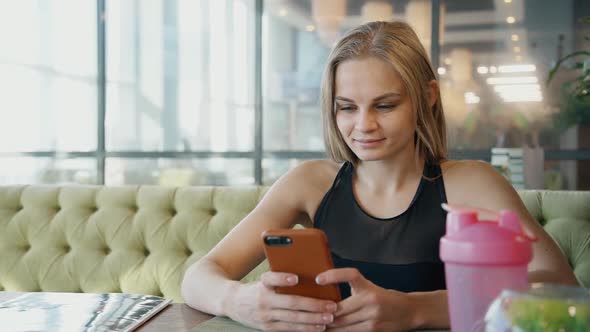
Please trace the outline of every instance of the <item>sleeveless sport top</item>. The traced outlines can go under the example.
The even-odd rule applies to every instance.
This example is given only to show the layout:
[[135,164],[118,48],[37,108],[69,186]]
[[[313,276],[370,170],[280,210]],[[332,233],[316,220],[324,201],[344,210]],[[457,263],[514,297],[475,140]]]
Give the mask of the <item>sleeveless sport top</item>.
[[[439,240],[445,233],[446,212],[441,208],[441,203],[446,203],[446,196],[440,166],[426,163],[424,173],[410,206],[400,215],[386,219],[377,218],[370,215],[361,208],[354,197],[352,180],[354,168],[350,162],[345,162],[339,171],[332,186],[324,197],[314,217],[314,227],[322,230],[326,233],[334,262],[336,268],[349,267],[357,268],[366,279],[381,287],[405,292],[426,291],[445,289],[444,265],[439,257]],[[343,297],[350,297],[350,288],[346,282],[340,285]]]

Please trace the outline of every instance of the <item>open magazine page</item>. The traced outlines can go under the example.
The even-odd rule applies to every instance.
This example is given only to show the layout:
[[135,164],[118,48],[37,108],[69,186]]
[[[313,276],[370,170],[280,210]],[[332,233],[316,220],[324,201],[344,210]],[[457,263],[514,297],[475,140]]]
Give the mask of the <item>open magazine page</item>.
[[0,319],[2,331],[55,331],[66,332],[90,331],[94,332],[111,331],[132,331],[155,314],[170,304],[171,300],[156,296],[119,293],[94,294],[90,293],[29,293],[7,301],[0,303]]

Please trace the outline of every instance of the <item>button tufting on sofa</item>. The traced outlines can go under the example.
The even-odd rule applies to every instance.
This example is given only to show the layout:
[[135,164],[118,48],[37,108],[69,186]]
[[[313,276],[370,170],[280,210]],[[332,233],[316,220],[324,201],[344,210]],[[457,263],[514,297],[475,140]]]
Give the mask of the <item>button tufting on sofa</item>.
[[[10,187],[0,187],[0,205],[4,204],[11,212],[18,207],[22,210],[18,215],[0,212],[0,242],[5,248],[0,253],[0,276],[4,290],[38,291],[40,286],[49,291],[124,292],[142,294],[164,295],[181,303],[180,283],[186,268],[209,252],[225,234],[252,210],[268,188],[262,187],[189,187],[175,188],[159,186],[124,186],[120,187],[68,185],[60,186],[34,186]],[[545,228],[565,253],[583,286],[590,287],[590,192],[564,192],[520,191],[521,196],[534,218],[546,221]],[[268,270],[268,264],[263,263],[242,280],[248,282],[256,280],[261,273]],[[62,209],[58,216],[46,212],[59,204]],[[171,211],[175,211],[174,221],[169,223]],[[66,246],[70,247],[67,256],[63,254]],[[56,253],[67,258],[56,259]],[[100,208],[100,213],[92,214]]]

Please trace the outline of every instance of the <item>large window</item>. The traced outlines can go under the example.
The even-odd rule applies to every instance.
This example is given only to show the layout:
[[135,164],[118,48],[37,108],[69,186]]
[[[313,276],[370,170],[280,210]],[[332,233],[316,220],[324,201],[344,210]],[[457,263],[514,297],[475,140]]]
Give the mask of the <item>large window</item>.
[[26,0],[22,1],[0,1],[0,82],[2,118],[0,122],[0,151],[5,152],[28,151],[91,151],[96,149],[97,140],[96,133],[96,79],[97,75],[96,60],[97,56],[96,43],[96,2],[89,0],[65,0],[52,2]]
[[[106,77],[107,81],[106,100],[106,151],[120,151],[116,158],[106,158],[105,183],[153,183],[202,184],[254,183],[252,162],[241,159],[192,158],[182,152],[243,152],[245,157],[253,158],[254,139],[255,83],[255,46],[251,41],[255,39],[255,17],[254,2],[249,0],[235,0],[199,1],[188,0],[124,1],[111,0],[106,2]],[[122,158],[125,151],[140,151],[141,160]],[[181,152],[175,155],[180,159],[162,158],[161,152]]]
[[175,1],[57,0],[0,1],[0,90],[3,96],[0,100],[0,183],[61,183],[66,182],[120,184],[254,184],[255,56],[256,13],[254,0]]
[[[529,156],[537,155],[536,163],[532,161],[525,165],[530,170],[536,168],[544,174],[542,187],[556,189],[590,189],[590,174],[588,161],[569,161],[565,159],[588,159],[587,150],[590,146],[589,127],[573,119],[565,125],[562,120],[565,108],[561,86],[568,80],[578,75],[573,71],[561,70],[550,85],[545,84],[549,73],[559,59],[575,50],[590,49],[590,43],[583,38],[590,35],[590,25],[584,26],[581,19],[590,14],[590,6],[587,1],[527,1],[521,0],[479,1],[466,5],[465,1],[447,0],[441,12],[445,27],[441,34],[439,68],[451,147],[457,149],[487,150],[497,148],[513,148],[528,147]],[[590,113],[590,105],[586,105],[583,112]]]
[[[498,0],[467,1],[457,0],[169,0],[138,1],[96,0],[0,0],[0,184],[20,183],[193,184],[269,184],[304,159],[324,157],[319,101],[319,89],[323,67],[333,42],[347,30],[365,22],[375,20],[403,20],[414,26],[438,70],[449,131],[451,158],[492,160],[492,149],[530,147],[542,150],[543,186],[554,189],[589,188],[590,137],[584,124],[555,125],[554,116],[563,108],[559,87],[576,73],[561,71],[550,86],[544,85],[549,71],[558,58],[574,50],[587,49],[590,25],[584,26],[580,18],[590,15],[590,6],[581,0],[550,1]],[[509,82],[522,77],[523,83]]]
[[254,45],[249,41],[254,39],[254,12],[251,1],[236,0],[202,1],[185,0],[181,1],[124,1],[112,0],[107,2],[106,18],[107,80],[107,149],[117,151],[133,150],[148,151],[249,151],[253,150],[254,116]]

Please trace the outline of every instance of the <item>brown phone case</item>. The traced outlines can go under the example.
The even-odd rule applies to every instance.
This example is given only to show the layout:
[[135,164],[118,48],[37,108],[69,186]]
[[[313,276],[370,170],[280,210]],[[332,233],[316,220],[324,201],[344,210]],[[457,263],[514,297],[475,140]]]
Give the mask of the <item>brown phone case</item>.
[[[333,268],[333,264],[326,236],[323,231],[316,229],[277,229],[273,230],[268,230],[262,233],[264,251],[269,263],[272,272],[286,272],[298,275],[298,284],[290,287],[275,287],[276,293],[297,295],[321,299],[331,300],[337,302],[341,300],[341,296],[339,286],[335,284],[321,286],[316,284],[315,279],[318,274],[325,271]],[[277,238],[290,239],[290,243],[274,244],[272,242],[276,242]]]

